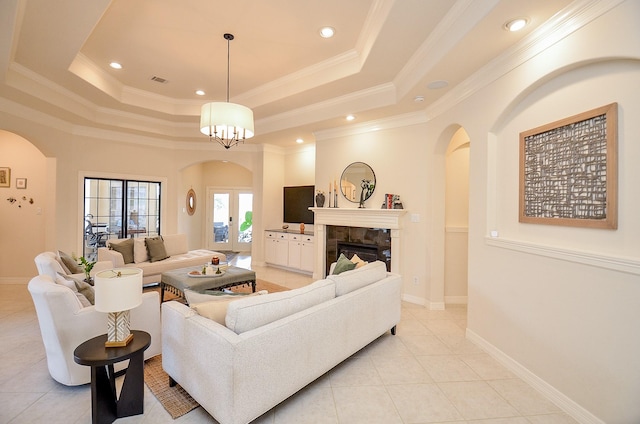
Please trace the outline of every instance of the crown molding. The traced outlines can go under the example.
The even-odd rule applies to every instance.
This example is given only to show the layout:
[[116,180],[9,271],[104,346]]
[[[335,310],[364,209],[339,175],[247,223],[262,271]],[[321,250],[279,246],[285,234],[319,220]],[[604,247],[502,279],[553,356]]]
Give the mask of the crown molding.
[[461,83],[454,87],[447,93],[427,108],[427,113],[431,118],[437,117],[480,90],[563,39],[582,28],[592,21],[625,1],[626,0],[584,0],[573,2],[519,42],[491,61]]
[[360,124],[332,129],[319,131],[313,133],[317,143],[318,141],[340,137],[344,137],[401,127],[405,127],[427,123],[428,119],[424,111],[416,112],[375,120]]

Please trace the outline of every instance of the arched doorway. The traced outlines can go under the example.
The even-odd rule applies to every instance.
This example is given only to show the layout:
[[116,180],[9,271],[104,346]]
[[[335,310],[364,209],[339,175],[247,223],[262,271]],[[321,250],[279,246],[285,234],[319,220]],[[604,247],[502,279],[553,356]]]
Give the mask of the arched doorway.
[[470,142],[469,137],[464,128],[459,128],[450,139],[445,155],[445,230],[444,249],[445,253],[444,274],[444,296],[445,304],[467,304],[468,238],[469,194],[469,162]]

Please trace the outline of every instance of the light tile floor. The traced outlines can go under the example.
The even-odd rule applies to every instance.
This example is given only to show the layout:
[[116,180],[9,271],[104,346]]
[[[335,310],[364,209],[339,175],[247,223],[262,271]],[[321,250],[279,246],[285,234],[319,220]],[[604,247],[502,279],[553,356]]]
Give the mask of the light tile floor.
[[[465,338],[466,308],[462,306],[450,306],[444,311],[431,311],[416,305],[404,303],[396,337],[387,333],[295,395],[256,420],[252,424],[390,424],[463,423],[486,424],[565,424],[576,422],[527,384],[515,376]],[[0,285],[0,423],[91,423],[90,386],[66,387],[50,379],[33,304],[25,285]],[[145,411],[143,415],[119,419],[116,423],[217,423],[201,407],[174,421],[145,386]],[[259,278],[292,288],[303,286],[311,281],[310,277],[273,268],[254,266]],[[235,260],[238,266],[250,267],[250,258],[240,256]]]

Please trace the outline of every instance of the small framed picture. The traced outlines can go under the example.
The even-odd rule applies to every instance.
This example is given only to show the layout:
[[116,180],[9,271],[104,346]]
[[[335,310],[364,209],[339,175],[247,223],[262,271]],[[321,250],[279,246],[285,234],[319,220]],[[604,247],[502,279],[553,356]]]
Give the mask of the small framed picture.
[[26,189],[27,187],[27,179],[25,178],[16,178],[16,188],[19,189]]
[[10,187],[10,168],[8,167],[0,167],[0,187]]

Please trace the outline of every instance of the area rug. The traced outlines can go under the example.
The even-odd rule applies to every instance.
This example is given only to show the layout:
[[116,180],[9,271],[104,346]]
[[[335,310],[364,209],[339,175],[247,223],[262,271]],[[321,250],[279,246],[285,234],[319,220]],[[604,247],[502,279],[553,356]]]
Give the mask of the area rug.
[[162,367],[162,356],[158,355],[146,361],[144,368],[144,379],[145,383],[158,400],[171,416],[175,419],[185,414],[198,407],[200,405],[178,384],[172,387],[169,386],[169,376],[164,371]]

